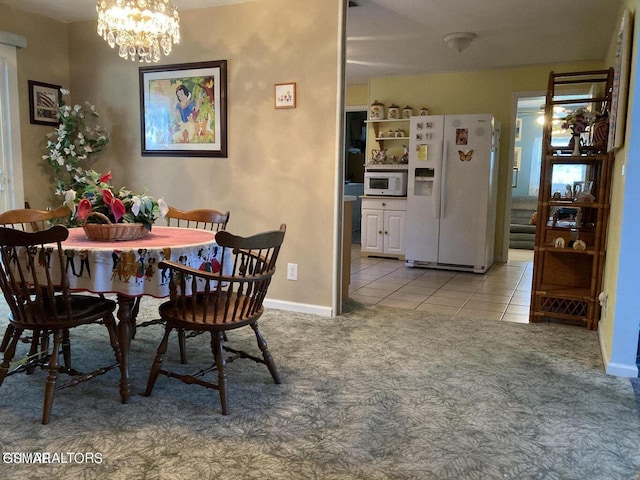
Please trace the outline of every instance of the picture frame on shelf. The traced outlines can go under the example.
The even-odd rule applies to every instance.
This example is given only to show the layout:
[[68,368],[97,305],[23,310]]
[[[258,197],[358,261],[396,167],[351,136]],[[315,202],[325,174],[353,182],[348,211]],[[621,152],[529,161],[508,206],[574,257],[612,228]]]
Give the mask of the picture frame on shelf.
[[29,95],[29,115],[31,124],[46,125],[57,125],[60,123],[58,117],[58,108],[61,95],[61,86],[52,84],[30,80],[28,81]]
[[296,82],[291,82],[289,83],[274,84],[274,100],[276,109],[287,109],[296,108],[297,99],[296,96]]
[[158,66],[139,67],[141,117],[142,156],[227,157],[227,60],[222,60]]

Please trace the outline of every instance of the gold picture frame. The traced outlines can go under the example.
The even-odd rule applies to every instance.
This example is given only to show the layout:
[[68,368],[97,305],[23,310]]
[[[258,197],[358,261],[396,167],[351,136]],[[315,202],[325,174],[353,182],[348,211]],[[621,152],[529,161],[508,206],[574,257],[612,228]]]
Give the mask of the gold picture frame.
[[296,88],[296,82],[291,82],[289,83],[274,84],[274,100],[276,109],[287,109],[296,108],[297,99]]

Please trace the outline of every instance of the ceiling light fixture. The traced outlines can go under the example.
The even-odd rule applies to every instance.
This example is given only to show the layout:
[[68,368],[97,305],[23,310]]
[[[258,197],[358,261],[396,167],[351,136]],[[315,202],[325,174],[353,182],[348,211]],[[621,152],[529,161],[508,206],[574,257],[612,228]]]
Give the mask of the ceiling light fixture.
[[443,37],[444,42],[451,48],[459,53],[466,49],[477,36],[476,34],[468,32],[457,32],[448,34]]
[[141,62],[158,62],[161,57],[161,48],[164,55],[170,55],[173,43],[178,44],[180,39],[179,26],[179,17],[176,7],[168,0],[98,0],[96,8],[98,15],[97,33],[113,48],[119,45],[119,56],[125,59],[130,58],[133,62],[136,58]]

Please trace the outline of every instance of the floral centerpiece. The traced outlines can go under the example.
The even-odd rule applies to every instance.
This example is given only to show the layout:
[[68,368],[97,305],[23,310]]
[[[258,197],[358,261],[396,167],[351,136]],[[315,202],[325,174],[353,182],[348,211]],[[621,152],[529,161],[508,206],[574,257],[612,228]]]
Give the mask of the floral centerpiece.
[[89,169],[82,180],[83,188],[79,195],[77,191],[71,190],[65,191],[65,203],[75,214],[79,223],[134,223],[143,224],[147,230],[151,230],[152,225],[157,217],[164,217],[169,208],[162,198],[157,201],[146,193],[140,194],[135,194],[123,187],[116,192],[111,183],[112,173],[101,174]]

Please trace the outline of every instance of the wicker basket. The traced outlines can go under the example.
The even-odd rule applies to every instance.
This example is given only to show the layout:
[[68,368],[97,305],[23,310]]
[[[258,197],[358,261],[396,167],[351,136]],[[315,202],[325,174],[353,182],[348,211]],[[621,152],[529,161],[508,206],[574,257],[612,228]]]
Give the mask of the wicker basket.
[[86,237],[90,240],[101,241],[114,241],[135,240],[146,236],[150,231],[141,223],[113,223],[104,215],[98,212],[92,212],[87,218],[93,216],[98,217],[107,222],[106,224],[90,223],[84,223],[82,226],[85,232]]

